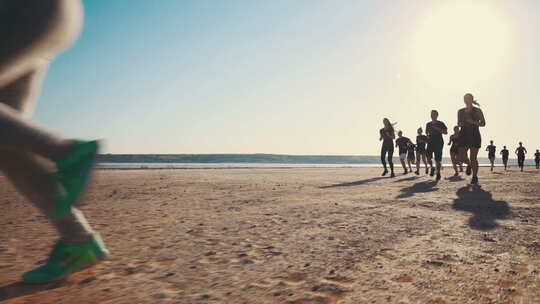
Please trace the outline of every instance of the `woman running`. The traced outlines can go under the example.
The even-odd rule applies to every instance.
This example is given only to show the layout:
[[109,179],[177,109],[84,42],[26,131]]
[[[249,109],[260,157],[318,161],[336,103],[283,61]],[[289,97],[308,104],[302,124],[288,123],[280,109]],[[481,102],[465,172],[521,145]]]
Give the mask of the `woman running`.
[[393,160],[392,161],[394,150],[394,145],[393,141],[395,138],[394,124],[390,123],[389,119],[385,118],[383,120],[384,127],[380,131],[380,141],[383,141],[381,149],[381,161],[383,165],[384,169],[382,176],[385,176],[388,172],[386,162],[386,156],[390,167],[391,173],[390,177],[395,177],[394,171]]
[[45,264],[23,275],[23,281],[31,283],[45,283],[59,280],[74,272],[93,265],[106,257],[108,253],[99,236],[89,226],[81,211],[72,207],[84,189],[98,149],[97,141],[89,142],[61,138],[29,121],[38,96],[43,78],[51,59],[71,43],[76,37],[82,24],[82,5],[80,0],[28,0],[24,1],[0,0],[0,40],[0,169],[22,194],[47,216],[57,231],[60,237]]
[[523,147],[522,142],[519,142],[519,147],[516,149],[515,154],[517,154],[518,158],[518,165],[521,171],[522,173],[524,169],[525,154],[526,156],[527,152],[527,151],[525,147]]
[[488,158],[490,162],[491,166],[490,172],[491,171],[493,171],[494,167],[495,157],[496,151],[496,147],[494,144],[493,140],[490,140],[490,145],[487,146],[485,151],[488,151]]
[[540,150],[537,149],[535,155],[535,159],[536,169],[540,169]]
[[[468,93],[464,95],[464,102],[466,106],[458,111],[458,126],[460,127],[459,146],[459,153],[461,161],[467,164],[467,168],[466,172],[469,176],[472,172],[471,184],[478,184],[478,162],[477,157],[481,144],[481,135],[478,127],[484,127],[486,124],[482,110],[474,105],[480,106],[479,104],[474,98],[472,94]],[[470,156],[467,155],[470,150]]]
[[507,166],[509,157],[509,150],[507,150],[506,146],[503,146],[503,148],[500,152],[501,156],[502,154],[502,159],[505,170],[505,171],[507,170]]
[[416,160],[416,165],[417,169],[415,173],[419,176],[420,168],[420,160],[422,159],[423,162],[425,166],[425,173],[428,174],[428,167],[426,157],[426,145],[428,141],[428,140],[427,136],[423,135],[423,130],[420,126],[417,131],[416,143],[416,153],[417,151]]
[[[450,152],[452,164],[455,171],[454,177],[458,177],[460,172],[463,172],[463,168],[462,163],[459,159],[459,128],[460,127],[456,126],[453,128],[454,132],[451,136],[450,136],[448,145],[450,145]],[[459,165],[459,171],[458,173],[458,167]]]

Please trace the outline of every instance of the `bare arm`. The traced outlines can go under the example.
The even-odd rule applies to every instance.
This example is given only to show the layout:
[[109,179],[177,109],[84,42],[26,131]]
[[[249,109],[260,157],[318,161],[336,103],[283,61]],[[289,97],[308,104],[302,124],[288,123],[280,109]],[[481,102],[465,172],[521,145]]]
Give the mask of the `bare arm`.
[[478,123],[478,124],[480,127],[484,127],[486,124],[485,118],[482,110],[480,109],[478,109],[479,113],[480,113],[480,117]]

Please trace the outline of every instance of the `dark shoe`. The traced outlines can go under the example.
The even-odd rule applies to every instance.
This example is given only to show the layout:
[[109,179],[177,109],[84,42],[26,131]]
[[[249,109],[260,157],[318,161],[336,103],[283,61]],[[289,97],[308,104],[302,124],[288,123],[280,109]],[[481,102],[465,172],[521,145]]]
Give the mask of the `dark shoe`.
[[390,175],[390,177],[393,177],[391,178],[395,177],[395,175],[393,171]]
[[473,176],[471,180],[471,184],[473,185],[477,185],[478,183],[478,178],[477,176]]
[[425,174],[428,174],[429,170],[428,172],[428,168],[425,168]]
[[414,174],[419,175],[420,174],[418,170],[414,172],[416,173]]
[[440,173],[437,173],[436,178],[437,181],[441,180],[441,177]]
[[466,171],[466,175],[468,176],[472,174],[472,168],[469,166],[467,166]]
[[430,176],[434,176],[435,174],[435,168],[431,168],[430,175]]
[[452,176],[455,177],[459,177],[459,173],[457,172]]
[[385,169],[382,174],[382,176],[384,176],[389,172],[387,171],[389,170]]

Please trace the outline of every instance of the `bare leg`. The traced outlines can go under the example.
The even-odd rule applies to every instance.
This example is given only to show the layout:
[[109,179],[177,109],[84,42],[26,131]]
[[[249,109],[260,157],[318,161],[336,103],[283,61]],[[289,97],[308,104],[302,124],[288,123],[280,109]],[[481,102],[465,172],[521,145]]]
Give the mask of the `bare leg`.
[[424,153],[422,156],[423,164],[424,162],[426,173],[428,169],[427,159],[426,161],[426,156]]
[[407,167],[404,159],[403,158],[402,160],[400,156],[400,161],[404,170],[404,172],[407,172]]
[[477,148],[470,148],[470,162],[472,170],[473,176],[474,177],[478,175],[478,171],[479,169],[477,157],[479,149]]
[[52,134],[33,124],[22,116],[24,112],[28,116],[32,112],[37,95],[40,90],[43,75],[46,70],[46,66],[43,66],[33,71],[27,73],[20,78],[0,89],[0,150],[26,151],[31,152],[52,160],[60,159],[68,153],[72,147],[73,141],[62,139]]
[[[9,179],[21,193],[45,214],[51,214],[54,206],[62,190],[60,186],[55,180],[51,178],[51,168],[32,155],[18,152],[13,152],[1,151],[0,156],[2,160],[0,167]],[[77,244],[83,244],[87,243],[92,239],[93,233],[82,213],[74,207],[67,216],[56,219],[50,219],[57,230],[61,238],[68,243]]]
[[[61,194],[62,188],[51,176],[55,167],[49,161],[43,158],[40,160],[34,153],[17,150],[0,149],[0,168],[21,193],[37,207],[46,214],[51,214],[53,208]],[[41,83],[42,77],[46,68],[43,68],[27,74],[0,90],[0,100],[6,101],[6,104],[0,102],[0,108],[6,108],[10,115],[17,118],[31,114]],[[71,213],[62,218],[51,220],[53,224],[57,229],[62,239],[69,243],[86,243],[92,238],[92,231],[81,213],[74,208]],[[36,136],[39,143],[42,138],[31,131],[28,139],[29,143]],[[9,129],[16,133],[20,130],[16,124]],[[0,126],[4,122],[0,113]],[[1,130],[0,135],[5,133]],[[6,137],[11,138],[11,134]]]
[[451,159],[453,167],[455,171],[456,176],[458,173],[459,175],[458,170],[458,166],[457,155],[454,153],[451,154]]

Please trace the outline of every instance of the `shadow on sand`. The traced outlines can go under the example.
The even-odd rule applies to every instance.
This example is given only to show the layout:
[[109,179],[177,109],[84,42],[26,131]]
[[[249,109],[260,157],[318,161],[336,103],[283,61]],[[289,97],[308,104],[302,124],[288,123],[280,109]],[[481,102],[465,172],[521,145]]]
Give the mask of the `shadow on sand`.
[[491,230],[499,226],[497,222],[498,219],[505,219],[510,213],[510,209],[508,203],[505,201],[494,201],[490,192],[484,190],[477,186],[466,186],[459,189],[456,193],[458,197],[454,201],[452,206],[455,210],[471,212],[472,215],[468,222],[470,227],[477,230]]
[[36,294],[43,291],[55,289],[61,287],[63,284],[62,280],[61,282],[57,282],[48,284],[29,284],[22,282],[17,282],[4,286],[0,286],[0,302],[1,302],[16,298]]
[[402,193],[397,196],[397,198],[406,198],[414,196],[417,193],[424,193],[436,191],[439,189],[435,187],[437,185],[437,181],[433,180],[434,181],[425,181],[419,182],[409,187],[406,187],[400,190]]
[[401,182],[412,181],[417,179],[421,177],[419,176],[414,175],[409,177],[399,179],[394,181],[395,182]]
[[321,186],[320,188],[322,189],[338,187],[344,187],[357,186],[366,184],[377,181],[383,179],[388,179],[388,177],[373,177],[375,178],[371,178],[357,181],[353,182],[343,183],[325,186]]
[[457,176],[452,176],[446,179],[449,181],[452,182],[457,182],[465,180],[459,175]]

